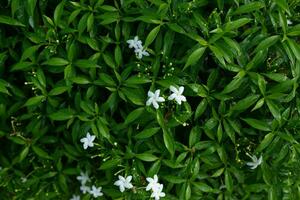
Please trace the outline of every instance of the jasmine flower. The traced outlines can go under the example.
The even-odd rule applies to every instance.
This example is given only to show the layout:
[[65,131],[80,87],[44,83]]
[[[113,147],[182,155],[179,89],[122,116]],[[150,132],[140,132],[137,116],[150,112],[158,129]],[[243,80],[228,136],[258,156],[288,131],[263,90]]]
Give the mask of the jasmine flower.
[[84,143],[83,144],[83,148],[86,149],[89,147],[93,147],[94,146],[93,141],[95,140],[95,136],[94,135],[90,135],[89,131],[86,135],[86,137],[80,139],[80,142]]
[[86,183],[90,181],[90,179],[86,171],[86,173],[81,172],[79,177],[78,175],[77,177],[77,181],[78,179],[81,183],[81,185],[85,185]]
[[94,199],[95,198],[102,196],[103,196],[103,195],[102,191],[101,193],[102,187],[98,187],[97,189],[97,187],[93,185],[91,190],[89,192],[92,196],[93,194]]
[[152,190],[151,198],[152,197],[156,199],[154,200],[159,200],[161,196],[162,197],[165,197],[165,193],[161,191],[163,190],[163,184],[161,184],[157,183]]
[[146,186],[146,191],[148,191],[152,189],[153,191],[153,187],[155,190],[157,183],[158,185],[158,176],[155,174],[153,178],[147,177],[146,179],[148,183],[147,188]]
[[135,49],[135,52],[138,59],[142,59],[143,56],[149,56],[149,54],[146,50],[142,49]]
[[158,103],[160,102],[164,102],[165,100],[164,98],[159,96],[160,95],[160,91],[159,89],[154,92],[154,93],[150,91],[148,91],[148,95],[149,99],[147,100],[146,105],[149,106],[152,104],[156,110],[157,108],[158,110],[159,106]]
[[127,40],[128,45],[129,43],[129,48],[140,49],[144,48],[142,46],[142,41],[138,39],[138,36],[135,36],[134,39],[130,40]]
[[248,155],[252,160],[252,162],[247,162],[246,165],[250,166],[251,169],[256,169],[262,162],[262,154],[259,158],[258,160],[257,158],[254,154],[253,156],[249,155]]
[[118,178],[120,179],[114,183],[114,185],[119,186],[120,191],[123,192],[125,191],[125,187],[126,188],[130,189],[133,188],[133,185],[131,184],[132,176],[129,176],[125,178],[125,177],[119,175]]
[[80,188],[81,192],[84,194],[89,193],[91,190],[91,188],[85,185],[81,185]]
[[186,97],[182,95],[183,91],[184,91],[184,87],[182,86],[178,88],[180,89],[175,88],[174,86],[170,86],[170,90],[173,92],[168,98],[168,100],[173,100],[174,98],[176,102],[180,105],[181,105],[181,102],[185,102],[186,101]]

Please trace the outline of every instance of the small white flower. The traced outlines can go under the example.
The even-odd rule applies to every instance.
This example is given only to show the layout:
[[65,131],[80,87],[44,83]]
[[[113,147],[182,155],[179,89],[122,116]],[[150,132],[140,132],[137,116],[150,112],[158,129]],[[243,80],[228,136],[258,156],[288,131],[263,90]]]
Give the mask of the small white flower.
[[254,154],[253,156],[249,155],[248,155],[252,160],[252,162],[247,162],[246,165],[250,166],[251,169],[254,169],[258,167],[262,162],[262,154],[259,158],[258,160],[257,158]]
[[151,198],[152,197],[156,199],[154,200],[159,200],[161,196],[162,197],[165,197],[165,193],[161,191],[163,190],[163,184],[161,184],[157,183],[152,190]]
[[103,195],[102,191],[101,193],[102,187],[98,187],[97,189],[97,187],[93,185],[92,188],[89,193],[92,195],[93,195],[94,198],[98,198],[97,197],[103,196]]
[[146,179],[148,183],[147,188],[146,186],[146,191],[152,190],[155,189],[157,184],[159,184],[158,181],[158,176],[155,174],[153,178],[147,177]]
[[160,102],[164,102],[165,100],[164,98],[159,96],[160,95],[160,91],[159,89],[154,92],[154,93],[150,91],[148,91],[148,95],[149,99],[147,100],[146,105],[148,106],[152,104],[156,110],[157,109],[159,108],[159,107],[158,103]]
[[140,49],[144,48],[142,46],[142,41],[138,39],[138,36],[135,36],[134,39],[130,40],[127,40],[128,45],[129,43],[129,48]]
[[85,185],[81,185],[80,187],[80,191],[84,194],[89,193],[91,190],[91,188]]
[[69,200],[80,200],[80,196],[76,195],[73,195],[71,199]]
[[287,25],[292,25],[293,24],[291,20],[287,20]]
[[175,88],[174,86],[170,86],[170,90],[173,92],[168,98],[168,100],[173,100],[174,98],[176,102],[180,105],[181,105],[181,103],[186,101],[186,97],[182,95],[183,91],[184,91],[184,87],[182,86],[178,88],[180,89]]
[[21,177],[21,182],[23,183],[27,182],[27,178],[25,177]]
[[85,185],[86,183],[90,181],[90,179],[87,172],[83,173],[85,172],[81,172],[79,177],[78,175],[77,177],[77,181],[78,179],[81,183],[81,185]]
[[135,49],[135,52],[138,59],[142,59],[143,56],[149,56],[149,53],[145,50],[142,48],[138,48],[140,49]]
[[132,176],[127,176],[126,178],[122,176],[119,175],[118,178],[120,179],[113,184],[120,187],[119,188],[121,192],[124,192],[126,188],[129,189],[133,188],[133,185],[131,184]]
[[80,142],[84,143],[83,144],[83,148],[86,149],[89,147],[93,147],[94,146],[93,141],[95,140],[95,136],[94,135],[90,135],[89,131],[86,135],[86,137],[80,139]]

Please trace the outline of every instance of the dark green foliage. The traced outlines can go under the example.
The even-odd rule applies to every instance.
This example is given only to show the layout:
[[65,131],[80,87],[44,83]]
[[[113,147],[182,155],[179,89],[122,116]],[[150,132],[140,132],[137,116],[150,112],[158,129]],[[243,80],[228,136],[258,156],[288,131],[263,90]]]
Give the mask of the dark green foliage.
[[[150,192],[145,192],[146,178],[157,174],[164,185],[165,199],[203,199],[300,200],[300,131],[300,98],[298,92],[300,69],[300,0],[294,0],[83,0],[77,1],[61,0],[2,0],[0,6],[0,165],[0,199],[69,199],[74,194],[79,194],[79,184],[75,177],[82,171],[88,171],[94,183],[103,187],[104,199],[150,199]],[[165,101],[157,110],[150,106],[146,106],[147,92],[159,89],[166,100],[170,93],[170,85],[184,86],[187,102],[179,105],[174,101]],[[117,178],[116,174],[132,175],[135,188],[121,194],[113,184]],[[126,41],[137,35],[150,55],[138,60]],[[95,147],[84,150],[79,140],[89,132],[96,136]],[[249,155],[263,156],[262,164],[252,171],[245,163],[251,161]],[[89,194],[83,199],[92,199]]]

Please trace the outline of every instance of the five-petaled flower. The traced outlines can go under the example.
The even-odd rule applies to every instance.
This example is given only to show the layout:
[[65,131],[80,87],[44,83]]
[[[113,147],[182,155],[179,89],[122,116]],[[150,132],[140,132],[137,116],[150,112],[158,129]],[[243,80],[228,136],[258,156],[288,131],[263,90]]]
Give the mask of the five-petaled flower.
[[152,187],[152,192],[151,197],[155,198],[155,200],[159,200],[161,196],[162,197],[165,197],[165,193],[161,191],[163,190],[163,184],[156,183],[154,187],[153,189]]
[[90,135],[89,131],[86,135],[86,137],[80,139],[80,142],[84,143],[83,144],[83,148],[86,149],[89,147],[93,147],[94,145],[93,141],[95,140],[95,136],[94,135]]
[[131,184],[132,176],[127,176],[126,178],[122,176],[119,175],[118,178],[120,179],[118,180],[114,183],[114,185],[118,186],[121,192],[124,192],[126,188],[129,189],[133,188],[133,185]]
[[142,59],[143,56],[149,56],[149,54],[144,48],[142,44],[142,41],[138,39],[138,36],[135,36],[134,39],[127,40],[128,45],[129,43],[129,48],[134,48],[134,53],[135,51],[136,56],[138,59]]
[[176,102],[180,105],[181,105],[181,103],[186,101],[186,97],[182,95],[183,91],[184,91],[184,87],[182,86],[180,86],[178,90],[176,87],[172,86],[170,86],[170,90],[173,92],[168,98],[168,100],[173,100],[174,98]]
[[85,185],[86,183],[90,181],[90,179],[87,172],[83,173],[85,172],[81,172],[79,177],[78,175],[77,177],[77,181],[78,179],[81,183],[81,185]]
[[259,158],[258,160],[257,158],[254,154],[253,156],[249,155],[248,155],[252,160],[252,162],[247,162],[246,165],[250,166],[251,169],[256,169],[262,162],[262,154]]
[[94,199],[95,198],[102,196],[103,196],[103,195],[102,191],[101,193],[102,187],[98,187],[97,189],[97,187],[93,185],[90,191],[89,192],[92,196],[93,194]]
[[165,100],[164,98],[159,96],[160,95],[160,91],[159,89],[154,92],[154,93],[150,91],[148,91],[148,95],[149,99],[147,100],[146,105],[148,106],[152,104],[156,110],[157,109],[159,108],[159,107],[158,103],[160,102],[164,102]]
[[80,196],[76,195],[73,195],[71,199],[69,200],[80,200]]
[[85,185],[81,185],[80,188],[81,192],[84,194],[88,193],[92,190],[91,189],[90,187]]
[[140,49],[142,49],[143,48],[142,43],[142,41],[138,39],[138,36],[135,36],[134,39],[127,40],[128,45],[129,43],[129,48]]
[[146,191],[147,191],[151,190],[152,192],[151,197],[155,198],[155,200],[159,200],[161,198],[159,197],[164,197],[166,193],[162,192],[163,188],[163,184],[160,184],[158,181],[158,176],[155,174],[153,178],[147,177],[146,179],[148,183],[148,185],[146,187]]

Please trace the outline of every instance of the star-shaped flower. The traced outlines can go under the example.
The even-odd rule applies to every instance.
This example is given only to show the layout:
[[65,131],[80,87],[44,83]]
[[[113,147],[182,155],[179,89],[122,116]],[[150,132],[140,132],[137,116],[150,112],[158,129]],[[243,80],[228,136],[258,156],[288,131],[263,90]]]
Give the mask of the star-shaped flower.
[[139,49],[135,49],[135,52],[138,59],[142,59],[143,56],[149,56],[149,53],[145,50],[142,48],[137,48]]
[[79,177],[78,175],[77,177],[77,181],[78,179],[81,183],[81,185],[85,185],[86,183],[90,181],[90,179],[87,172],[83,173],[85,172],[81,172]]
[[126,188],[129,189],[133,188],[133,185],[131,184],[132,176],[127,176],[126,178],[122,176],[119,175],[118,178],[120,179],[113,184],[117,186],[118,186],[121,192],[124,192]]
[[168,98],[168,100],[173,100],[174,98],[176,102],[180,105],[181,105],[181,103],[186,101],[186,97],[182,95],[183,91],[184,91],[184,87],[182,86],[178,88],[180,89],[178,89],[175,87],[174,86],[170,86],[170,90],[173,92]]
[[80,196],[75,195],[74,194],[70,200],[80,200]]
[[103,195],[102,191],[101,193],[102,187],[98,187],[97,189],[97,187],[93,185],[91,190],[89,192],[92,196],[93,194],[94,199],[95,198],[102,196],[103,196]]
[[254,154],[253,156],[249,155],[248,155],[252,160],[252,162],[247,162],[246,165],[250,166],[251,169],[254,169],[258,167],[262,162],[262,154],[259,158],[258,160],[257,158]]
[[138,39],[138,36],[135,36],[134,39],[128,40],[127,41],[128,45],[129,43],[129,48],[140,49],[144,48],[142,46],[142,41]]
[[153,178],[147,177],[146,179],[148,183],[147,188],[146,186],[146,191],[147,191],[151,190],[156,189],[157,185],[158,183],[159,185],[158,180],[158,176],[155,174]]
[[159,200],[161,196],[162,197],[165,197],[165,193],[161,191],[164,189],[163,188],[163,184],[156,183],[153,189],[152,188],[152,192],[151,197],[155,198],[155,200]]
[[91,190],[91,188],[85,185],[81,185],[80,188],[81,192],[84,194],[89,193]]
[[160,91],[159,89],[154,92],[156,93],[154,93],[150,91],[148,91],[148,95],[149,99],[147,100],[146,105],[148,106],[152,104],[156,110],[157,108],[158,110],[159,106],[158,103],[160,102],[164,102],[165,100],[164,98],[159,96],[160,95]]
[[89,147],[93,147],[94,146],[93,141],[95,140],[95,136],[94,135],[90,135],[89,131],[86,135],[86,137],[80,139],[80,142],[84,143],[83,144],[83,148],[86,149]]

